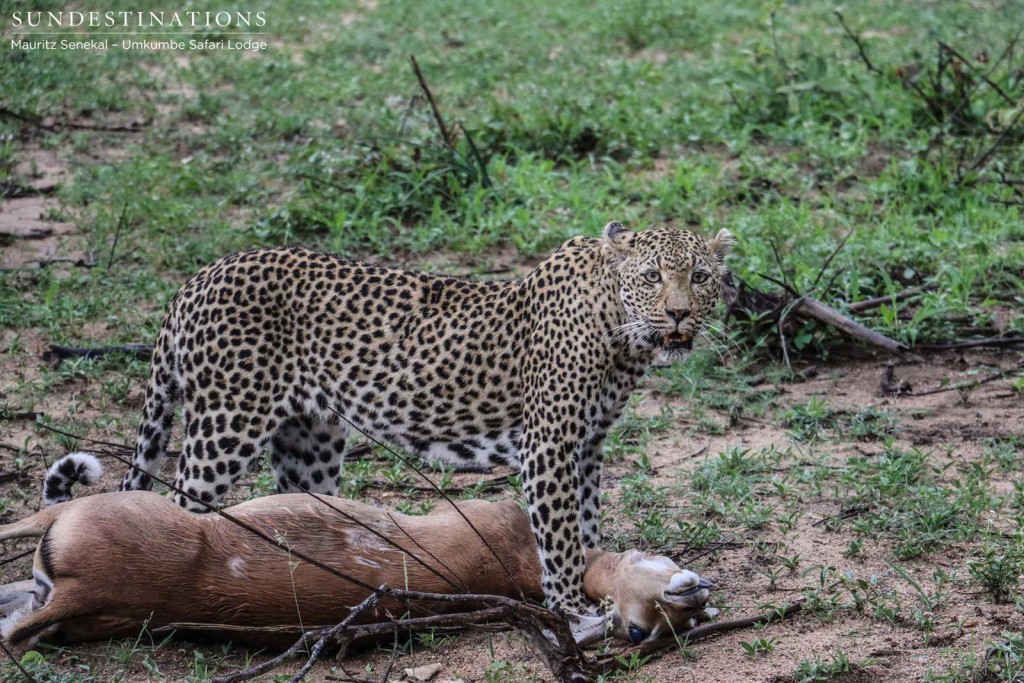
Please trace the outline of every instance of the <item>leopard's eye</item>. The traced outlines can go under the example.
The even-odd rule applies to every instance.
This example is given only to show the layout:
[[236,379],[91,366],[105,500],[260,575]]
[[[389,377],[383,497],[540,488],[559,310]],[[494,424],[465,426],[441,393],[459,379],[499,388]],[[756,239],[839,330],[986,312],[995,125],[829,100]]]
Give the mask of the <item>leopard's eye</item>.
[[662,278],[660,272],[656,270],[649,270],[644,273],[643,277],[645,281],[651,284],[657,284],[661,282]]
[[691,281],[696,284],[702,284],[708,281],[710,275],[705,271],[695,271],[691,277]]
[[631,624],[628,631],[629,638],[632,643],[641,643],[647,636],[647,632],[634,624]]

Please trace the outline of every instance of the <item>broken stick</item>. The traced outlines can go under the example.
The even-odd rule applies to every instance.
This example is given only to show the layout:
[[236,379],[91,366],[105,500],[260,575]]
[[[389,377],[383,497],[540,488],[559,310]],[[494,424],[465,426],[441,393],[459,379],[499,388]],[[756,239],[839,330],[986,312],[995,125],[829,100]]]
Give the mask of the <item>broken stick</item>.
[[801,297],[794,311],[799,315],[817,320],[837,328],[851,337],[893,353],[904,352],[910,350],[907,346],[870,329],[843,315],[834,309],[810,297]]

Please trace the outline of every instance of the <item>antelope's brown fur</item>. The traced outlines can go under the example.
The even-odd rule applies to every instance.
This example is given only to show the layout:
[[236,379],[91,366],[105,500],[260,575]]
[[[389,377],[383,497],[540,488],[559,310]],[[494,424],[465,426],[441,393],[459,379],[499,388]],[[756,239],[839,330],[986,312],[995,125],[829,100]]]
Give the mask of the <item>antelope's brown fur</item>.
[[[457,505],[499,555],[500,563],[459,513],[447,505],[427,516],[407,516],[344,499],[288,493],[256,499],[227,509],[228,514],[280,541],[279,549],[221,516],[189,514],[167,498],[151,492],[135,491],[95,495],[49,507],[22,521],[0,527],[0,540],[39,536],[32,579],[0,588],[0,604],[9,615],[2,625],[2,635],[12,647],[30,646],[39,636],[73,642],[137,634],[144,624],[151,628],[181,622],[250,626],[300,625],[305,628],[336,623],[369,594],[367,590],[291,556],[289,549],[314,558],[370,585],[443,593],[484,593],[543,600],[539,558],[527,515],[513,502],[462,501]],[[588,560],[600,572],[590,577],[591,600],[615,595],[614,554],[594,550]],[[407,607],[382,599],[375,612],[361,615],[362,621],[377,621],[405,613]],[[420,605],[434,612],[467,608],[458,602]],[[665,586],[679,568],[663,557],[672,570],[654,582]],[[409,556],[414,555],[452,582],[446,581]],[[392,540],[408,552],[396,549],[381,537]],[[380,533],[380,537],[356,523],[352,518]],[[659,587],[645,600],[653,605]]]

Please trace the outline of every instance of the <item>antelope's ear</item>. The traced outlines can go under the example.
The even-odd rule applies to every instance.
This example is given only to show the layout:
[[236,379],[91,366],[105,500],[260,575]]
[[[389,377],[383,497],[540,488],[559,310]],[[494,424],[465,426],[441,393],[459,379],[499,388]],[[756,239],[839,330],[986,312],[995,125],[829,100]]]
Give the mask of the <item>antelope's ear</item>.
[[688,570],[680,570],[671,577],[668,586],[662,594],[662,599],[665,603],[693,606],[697,599],[698,592],[703,589],[709,590],[715,587],[713,583]]
[[635,239],[636,233],[628,229],[619,222],[614,221],[607,224],[604,228],[603,233],[605,242],[610,248],[612,253],[616,255],[620,259],[625,257],[629,252]]
[[720,266],[724,266],[725,258],[731,248],[737,241],[730,231],[725,229],[721,229],[714,238],[711,239],[707,244],[712,255],[717,261]]

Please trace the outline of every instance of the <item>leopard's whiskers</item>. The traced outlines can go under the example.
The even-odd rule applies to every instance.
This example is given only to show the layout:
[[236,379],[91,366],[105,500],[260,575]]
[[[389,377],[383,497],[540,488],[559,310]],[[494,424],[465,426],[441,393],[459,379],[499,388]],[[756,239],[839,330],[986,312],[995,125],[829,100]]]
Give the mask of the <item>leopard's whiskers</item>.
[[[725,363],[725,358],[721,349],[722,345],[704,329],[702,328],[697,330],[697,336],[706,343],[706,347],[712,350],[718,355],[721,362]],[[727,346],[725,351],[728,351]]]
[[611,343],[616,343],[630,336],[635,332],[650,326],[649,322],[643,319],[639,319],[630,321],[609,329],[605,334],[608,336]]
[[707,320],[702,323],[701,331],[711,336],[724,345],[730,351],[742,352],[742,348],[736,340],[731,332],[725,328],[721,321]]

